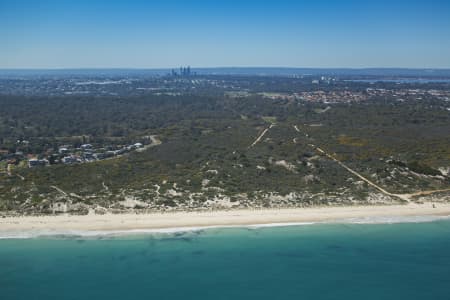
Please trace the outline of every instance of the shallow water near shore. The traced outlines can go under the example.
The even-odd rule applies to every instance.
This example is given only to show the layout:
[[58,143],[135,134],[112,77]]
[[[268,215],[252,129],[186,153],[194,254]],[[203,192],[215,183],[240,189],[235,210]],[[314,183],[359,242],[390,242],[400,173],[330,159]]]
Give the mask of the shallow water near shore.
[[61,236],[27,239],[0,239],[0,289],[1,299],[138,299],[449,299],[450,289],[450,220],[438,220],[433,222],[385,224],[321,224],[281,227],[247,228],[218,228],[188,232],[181,232],[119,236],[97,236],[93,237]]

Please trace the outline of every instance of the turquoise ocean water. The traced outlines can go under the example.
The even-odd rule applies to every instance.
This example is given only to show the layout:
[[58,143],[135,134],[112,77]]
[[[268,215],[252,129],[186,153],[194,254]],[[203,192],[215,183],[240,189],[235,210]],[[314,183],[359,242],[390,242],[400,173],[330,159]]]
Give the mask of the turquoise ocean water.
[[274,227],[254,229],[238,228],[211,229],[197,232],[109,237],[62,237],[0,240],[0,299],[227,299],[446,299],[450,299],[450,220],[441,220],[426,223],[374,224],[321,224],[285,227]]

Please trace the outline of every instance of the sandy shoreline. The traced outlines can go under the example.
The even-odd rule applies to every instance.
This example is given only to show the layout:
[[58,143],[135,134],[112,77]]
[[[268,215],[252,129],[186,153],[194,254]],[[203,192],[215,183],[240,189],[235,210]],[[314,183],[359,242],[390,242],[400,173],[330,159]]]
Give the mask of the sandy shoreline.
[[218,211],[200,212],[178,212],[170,213],[103,215],[71,216],[8,217],[0,219],[0,233],[11,232],[30,232],[99,231],[117,231],[186,228],[262,225],[267,224],[281,224],[327,222],[336,222],[362,219],[381,218],[388,220],[392,218],[434,216],[450,216],[450,203],[438,203],[435,207],[430,203],[418,204],[383,206],[322,207],[318,208],[299,208],[252,210]]

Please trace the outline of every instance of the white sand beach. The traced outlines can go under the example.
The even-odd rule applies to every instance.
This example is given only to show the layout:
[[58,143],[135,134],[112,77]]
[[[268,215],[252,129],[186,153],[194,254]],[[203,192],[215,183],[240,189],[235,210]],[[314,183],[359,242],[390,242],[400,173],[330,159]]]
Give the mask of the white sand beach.
[[0,233],[11,232],[41,232],[100,231],[104,232],[111,231],[146,230],[207,227],[260,225],[323,222],[358,222],[358,220],[368,221],[379,218],[387,220],[398,218],[432,216],[450,216],[450,203],[433,203],[415,204],[411,203],[406,205],[376,206],[327,207],[307,208],[266,209],[195,212],[155,213],[147,214],[116,214],[73,216],[69,215],[47,216],[32,216],[0,218]]

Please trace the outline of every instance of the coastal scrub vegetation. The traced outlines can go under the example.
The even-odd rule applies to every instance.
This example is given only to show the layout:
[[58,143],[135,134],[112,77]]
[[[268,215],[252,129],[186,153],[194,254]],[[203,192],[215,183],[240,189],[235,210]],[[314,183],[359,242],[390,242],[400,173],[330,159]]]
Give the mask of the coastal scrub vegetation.
[[[399,200],[383,195],[315,148],[319,148],[391,193],[411,193],[422,190],[445,189],[450,186],[448,171],[450,164],[450,116],[446,102],[435,98],[398,100],[384,97],[373,97],[366,101],[325,103],[282,97],[269,97],[257,92],[231,97],[225,93],[154,94],[135,96],[34,96],[0,95],[0,145],[3,170],[0,174],[0,210],[21,213],[56,213],[60,212],[87,213],[90,209],[98,212],[131,209],[143,210],[192,209],[246,207],[269,207],[349,204]],[[44,167],[29,168],[25,163],[9,161],[19,151],[25,156],[45,157],[64,144],[79,146],[86,143],[107,146],[131,143],[150,135],[159,137],[160,145],[105,160],[72,165],[56,164]],[[279,91],[287,91],[283,85],[278,85]]]

